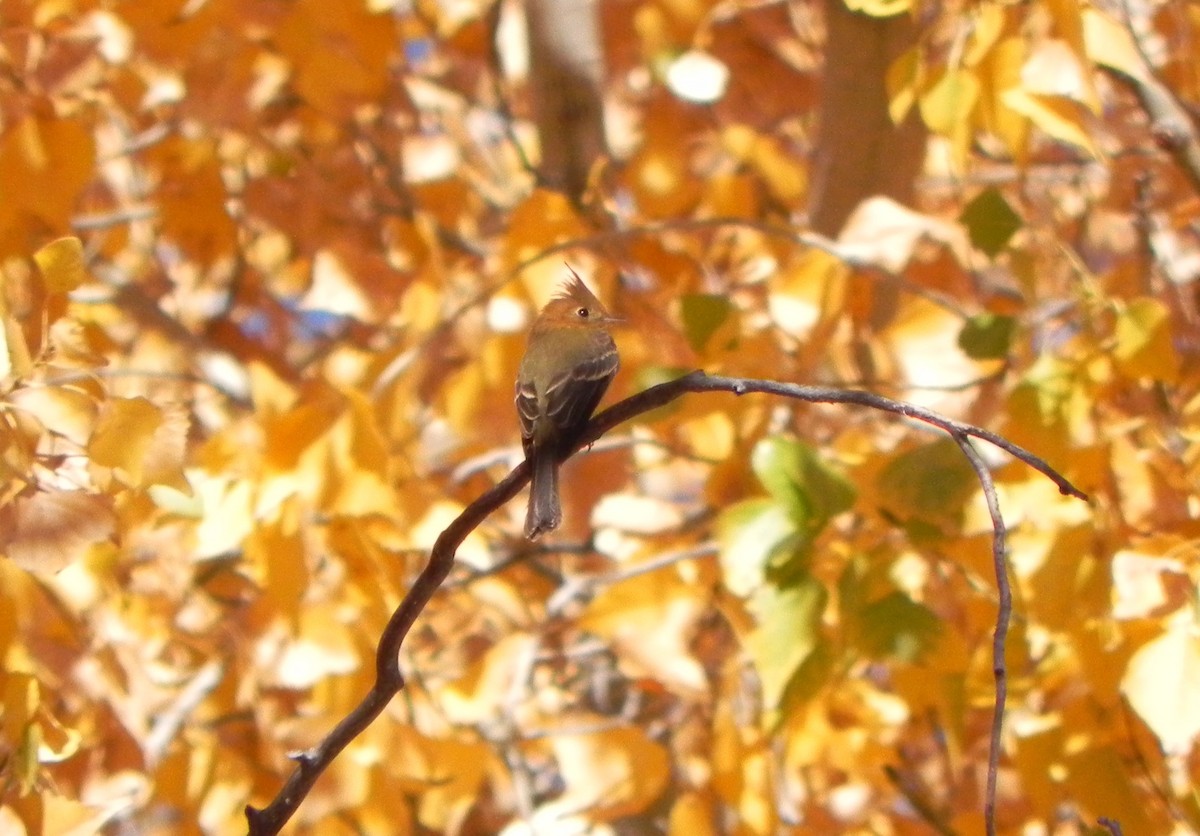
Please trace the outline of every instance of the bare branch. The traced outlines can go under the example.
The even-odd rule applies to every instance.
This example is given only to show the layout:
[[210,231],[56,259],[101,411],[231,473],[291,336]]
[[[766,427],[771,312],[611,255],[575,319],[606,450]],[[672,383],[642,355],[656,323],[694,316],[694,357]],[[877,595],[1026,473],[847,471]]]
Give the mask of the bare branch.
[[[457,549],[469,533],[502,505],[512,499],[530,481],[528,463],[523,461],[498,483],[467,506],[435,541],[427,564],[387,623],[377,646],[376,681],[362,701],[316,747],[298,756],[296,769],[273,800],[263,809],[245,808],[251,835],[276,834],[294,813],[322,772],[330,765],[335,756],[372,723],[404,685],[398,655],[408,632],[451,570]],[[983,482],[997,534],[995,545],[998,577],[1003,578],[1003,527],[987,467],[966,439],[974,437],[994,445],[1046,475],[1064,494],[1086,499],[1085,495],[1042,459],[990,431],[942,416],[929,410],[869,393],[781,382],[710,375],[697,371],[635,394],[594,416],[578,442],[576,451],[592,443],[614,427],[638,415],[660,407],[688,393],[721,392],[736,394],[763,393],[809,402],[855,404],[894,413],[938,427],[952,436],[963,448]],[[1001,583],[1001,613],[1011,608],[1006,580]],[[998,621],[997,633],[1001,664],[1003,659],[1003,632]],[[1004,671],[999,665],[995,671],[1000,678]]]
[[1002,517],[992,476],[984,461],[965,435],[954,432],[953,437],[976,472],[980,482],[993,525],[993,564],[996,577],[998,596],[997,616],[993,640],[993,674],[995,686],[984,809],[985,826],[988,836],[995,836],[995,800],[999,763],[1002,746],[1003,719],[1007,696],[1007,671],[1005,657],[1007,632],[1011,616],[1012,596],[1007,572],[1006,547],[1006,527]]

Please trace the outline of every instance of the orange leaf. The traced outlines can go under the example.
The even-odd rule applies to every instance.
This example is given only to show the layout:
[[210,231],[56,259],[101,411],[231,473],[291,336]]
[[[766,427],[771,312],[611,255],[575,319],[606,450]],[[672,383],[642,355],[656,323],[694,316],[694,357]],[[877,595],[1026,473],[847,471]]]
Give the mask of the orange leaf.
[[95,145],[90,131],[81,120],[28,117],[10,126],[0,139],[0,183],[4,183],[4,198],[0,203],[0,257],[11,255],[27,256],[28,241],[35,236],[43,238],[48,230],[66,230],[79,193],[92,176],[95,162]]
[[82,447],[86,445],[93,434],[96,423],[98,410],[94,398],[80,389],[69,386],[31,386],[15,390],[11,395],[11,401],[23,411],[33,416],[46,430]]
[[104,497],[79,491],[49,493],[43,492],[18,499],[0,513],[0,530],[7,532],[5,551],[12,560],[29,571],[47,574],[56,572],[83,556],[92,545],[110,539],[115,529],[115,518],[109,501]]

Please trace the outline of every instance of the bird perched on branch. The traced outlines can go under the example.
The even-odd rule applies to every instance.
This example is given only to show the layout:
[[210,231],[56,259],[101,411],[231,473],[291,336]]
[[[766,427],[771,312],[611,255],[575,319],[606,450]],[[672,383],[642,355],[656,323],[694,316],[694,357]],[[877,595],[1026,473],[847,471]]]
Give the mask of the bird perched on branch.
[[619,358],[610,330],[619,319],[613,318],[572,269],[572,277],[542,310],[532,326],[517,378],[516,402],[525,454],[533,473],[524,534],[531,540],[558,527],[562,517],[558,487],[558,469],[563,458],[570,454],[619,367]]

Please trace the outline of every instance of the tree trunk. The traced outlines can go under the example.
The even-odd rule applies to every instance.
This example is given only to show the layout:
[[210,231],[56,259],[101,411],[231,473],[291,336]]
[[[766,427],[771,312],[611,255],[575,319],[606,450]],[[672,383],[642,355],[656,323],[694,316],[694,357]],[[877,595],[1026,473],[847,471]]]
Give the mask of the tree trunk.
[[900,126],[892,123],[887,106],[886,73],[891,61],[914,43],[916,27],[909,14],[883,19],[849,11],[844,0],[826,0],[827,42],[818,145],[814,163],[810,210],[810,224],[815,231],[832,237],[837,235],[854,208],[866,197],[881,194],[906,204],[911,203],[915,180],[922,169],[926,132],[914,110]]
[[595,0],[529,0],[527,7],[532,91],[541,150],[540,174],[543,186],[561,190],[577,204],[585,191],[590,167],[605,151],[601,89],[604,67],[599,20]]

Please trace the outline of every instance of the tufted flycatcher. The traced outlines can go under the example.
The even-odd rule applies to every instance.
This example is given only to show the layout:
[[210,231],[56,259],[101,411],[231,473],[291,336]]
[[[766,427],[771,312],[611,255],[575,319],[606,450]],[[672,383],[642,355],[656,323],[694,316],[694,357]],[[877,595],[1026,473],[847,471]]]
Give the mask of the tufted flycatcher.
[[518,373],[515,399],[521,427],[523,447],[533,474],[524,534],[531,540],[558,527],[562,517],[558,487],[558,471],[561,460],[570,454],[619,367],[618,353],[609,328],[619,320],[611,316],[572,269],[572,276],[535,319]]

